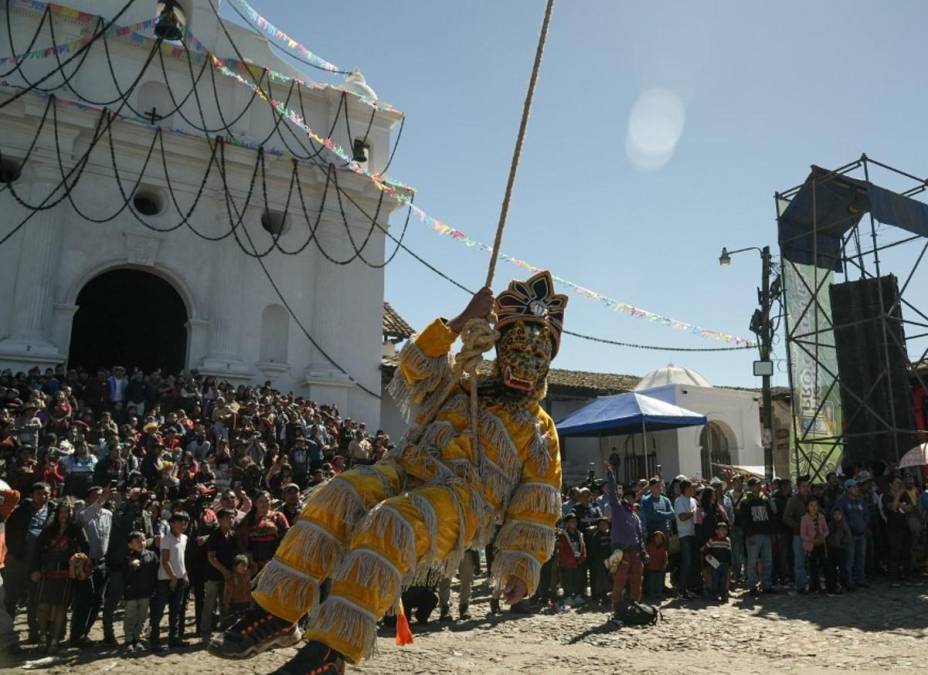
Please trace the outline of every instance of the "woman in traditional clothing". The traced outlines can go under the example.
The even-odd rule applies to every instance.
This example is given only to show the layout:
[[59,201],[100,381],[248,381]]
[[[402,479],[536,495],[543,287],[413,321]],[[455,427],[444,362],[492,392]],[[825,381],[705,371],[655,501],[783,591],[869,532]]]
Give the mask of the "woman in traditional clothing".
[[262,491],[255,497],[250,511],[238,526],[237,533],[240,549],[249,555],[259,571],[273,559],[276,551],[289,527],[286,517],[281,512],[271,510],[270,493]]
[[49,519],[47,524],[38,537],[32,562],[32,581],[38,584],[37,599],[37,620],[39,639],[44,641],[47,653],[55,653],[64,637],[66,611],[72,595],[74,580],[71,575],[86,573],[83,569],[70,570],[72,557],[79,553],[86,555],[89,549],[85,534],[74,518],[74,501],[66,499],[58,504],[54,517]]

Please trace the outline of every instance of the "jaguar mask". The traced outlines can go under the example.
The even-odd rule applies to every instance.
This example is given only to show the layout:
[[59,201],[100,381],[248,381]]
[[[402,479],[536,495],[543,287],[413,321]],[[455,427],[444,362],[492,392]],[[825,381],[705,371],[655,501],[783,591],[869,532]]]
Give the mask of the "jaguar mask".
[[516,321],[505,327],[497,344],[497,366],[502,383],[508,388],[529,393],[545,383],[551,360],[554,354],[554,344],[549,330],[544,324],[521,321]]

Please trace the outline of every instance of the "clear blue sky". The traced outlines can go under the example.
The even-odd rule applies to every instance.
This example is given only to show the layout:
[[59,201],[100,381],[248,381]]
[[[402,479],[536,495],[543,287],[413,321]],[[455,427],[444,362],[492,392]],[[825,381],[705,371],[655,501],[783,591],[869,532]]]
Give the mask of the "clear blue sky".
[[[810,164],[832,167],[855,159],[862,152],[917,174],[928,174],[924,128],[928,89],[924,85],[928,5],[918,0],[825,2],[728,0],[715,2],[621,2],[617,0],[559,1],[556,5],[503,250],[612,297],[671,317],[746,337],[761,268],[757,254],[741,254],[728,269],[718,266],[719,249],[776,243],[773,192],[801,182]],[[543,0],[469,0],[462,2],[251,0],[256,9],[314,51],[344,68],[359,66],[380,97],[407,113],[407,126],[390,174],[418,188],[417,203],[430,213],[484,241],[491,243],[544,5]],[[565,336],[557,367],[638,374],[671,362],[699,369],[712,383],[759,387],[750,370],[755,353],[669,354],[597,345]],[[656,88],[670,91],[686,112],[681,137],[661,168],[643,168],[626,146],[631,110],[643,92]],[[414,326],[458,310],[467,297],[401,252],[386,273],[386,297]],[[592,301],[573,294],[565,323],[572,330],[629,342],[679,346],[718,346],[713,342],[608,311]],[[488,258],[412,221],[406,244],[463,282],[476,288],[484,277]],[[500,262],[495,286],[525,274],[520,268]],[[642,119],[645,132],[660,133],[647,112]],[[785,361],[778,369],[775,384],[786,384]]]

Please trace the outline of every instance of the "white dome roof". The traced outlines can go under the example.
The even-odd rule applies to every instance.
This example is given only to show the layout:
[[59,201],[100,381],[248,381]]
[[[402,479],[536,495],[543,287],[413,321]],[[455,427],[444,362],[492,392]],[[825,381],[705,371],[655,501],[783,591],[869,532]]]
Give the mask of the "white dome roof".
[[363,75],[359,69],[353,69],[345,78],[341,87],[366,99],[373,101],[377,101],[377,96],[373,89],[367,84]]
[[670,364],[652,371],[643,376],[641,380],[635,388],[636,392],[672,384],[694,386],[710,388],[713,386],[698,372],[689,368],[676,366]]

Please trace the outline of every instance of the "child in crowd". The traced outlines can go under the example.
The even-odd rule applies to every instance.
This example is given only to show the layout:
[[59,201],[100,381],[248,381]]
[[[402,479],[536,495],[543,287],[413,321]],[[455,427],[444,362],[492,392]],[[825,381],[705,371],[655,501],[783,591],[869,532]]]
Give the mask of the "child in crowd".
[[813,497],[807,504],[807,512],[802,518],[800,524],[800,534],[803,548],[805,552],[809,573],[809,592],[816,593],[822,592],[820,577],[826,565],[826,541],[829,533],[829,529],[824,516],[819,510],[819,501]]
[[151,637],[150,648],[154,651],[161,651],[160,624],[166,606],[169,616],[169,647],[180,648],[186,646],[182,639],[183,631],[182,617],[186,598],[186,591],[189,581],[185,563],[187,539],[186,532],[190,519],[186,511],[175,511],[169,518],[169,531],[160,540],[160,560],[157,589],[151,611]]
[[589,543],[588,550],[590,561],[592,593],[593,600],[598,603],[603,604],[607,602],[607,596],[612,586],[612,580],[609,570],[605,567],[605,562],[612,553],[612,545],[609,519],[605,517],[599,517],[596,529],[589,537]]
[[569,513],[563,518],[564,528],[559,534],[558,549],[558,560],[565,600],[577,605],[582,603],[583,590],[581,586],[581,571],[587,555],[584,539],[578,528],[578,521],[576,515]]
[[150,601],[154,594],[157,580],[159,563],[157,553],[145,548],[145,534],[135,530],[128,537],[129,552],[124,567],[124,593],[125,607],[124,611],[125,653],[129,655],[143,651],[144,648],[140,641],[142,630],[149,611]]
[[831,524],[826,539],[826,548],[825,575],[827,592],[833,594],[839,594],[843,592],[838,583],[847,588],[851,588],[848,577],[848,571],[846,562],[848,547],[852,545],[852,536],[849,528],[844,518],[844,513],[840,506],[835,506],[831,513]]
[[225,616],[224,620],[227,625],[231,624],[243,613],[251,607],[251,565],[248,556],[244,554],[238,554],[234,559],[233,572],[230,578],[226,580],[223,590],[223,609]]
[[648,558],[645,567],[645,596],[652,601],[662,601],[668,561],[668,551],[666,535],[658,529],[650,534],[646,549]]
[[705,559],[711,569],[712,589],[713,597],[720,602],[728,602],[728,587],[729,573],[732,561],[732,553],[731,542],[728,535],[729,528],[727,522],[720,521],[716,526],[713,534],[704,547]]

